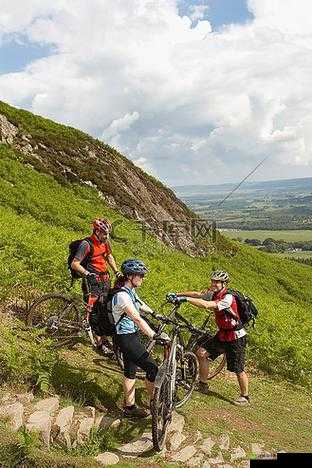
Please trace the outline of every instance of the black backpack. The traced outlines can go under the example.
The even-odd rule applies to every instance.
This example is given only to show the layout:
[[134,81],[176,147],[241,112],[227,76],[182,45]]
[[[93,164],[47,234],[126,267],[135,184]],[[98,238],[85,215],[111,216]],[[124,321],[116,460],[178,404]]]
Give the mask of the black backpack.
[[117,322],[115,323],[112,312],[112,300],[114,295],[118,292],[124,289],[116,289],[116,288],[109,291],[108,294],[101,294],[94,304],[91,311],[89,321],[91,327],[95,334],[99,336],[112,336],[116,334],[116,327],[118,324],[127,314],[123,313]]
[[71,264],[75,257],[82,241],[86,241],[88,242],[90,247],[90,251],[88,255],[84,258],[81,264],[84,268],[86,268],[89,261],[92,256],[93,256],[94,248],[92,239],[89,237],[86,238],[72,241],[69,245],[69,254],[67,260],[68,270],[70,271],[71,277],[72,279],[76,279],[81,278],[81,274],[76,271],[72,269]]
[[255,321],[258,315],[258,311],[256,307],[251,298],[236,290],[232,289],[228,289],[228,293],[233,295],[236,301],[238,308],[238,312],[240,317],[240,321],[242,326],[248,325],[251,321],[255,327]]

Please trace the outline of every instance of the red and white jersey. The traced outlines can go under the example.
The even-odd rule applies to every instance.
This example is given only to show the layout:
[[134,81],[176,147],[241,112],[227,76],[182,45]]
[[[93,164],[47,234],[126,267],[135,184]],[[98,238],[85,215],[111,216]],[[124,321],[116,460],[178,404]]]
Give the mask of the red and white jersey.
[[237,304],[235,298],[232,294],[228,293],[226,288],[223,288],[222,290],[214,294],[212,300],[216,302],[215,317],[216,323],[219,330],[217,336],[220,341],[224,341],[228,342],[233,341],[241,337],[247,335],[244,327],[237,330],[234,329],[239,325],[239,316]]

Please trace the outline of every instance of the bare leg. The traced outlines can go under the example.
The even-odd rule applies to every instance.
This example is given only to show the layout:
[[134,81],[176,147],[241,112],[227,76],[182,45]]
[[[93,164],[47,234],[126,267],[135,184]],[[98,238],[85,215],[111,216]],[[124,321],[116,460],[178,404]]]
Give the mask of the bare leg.
[[124,377],[123,383],[124,395],[124,402],[125,406],[131,406],[135,404],[135,379],[131,379]]
[[240,389],[240,394],[243,396],[248,396],[248,377],[244,370],[243,372],[239,373],[236,374],[238,381]]
[[206,382],[209,374],[209,369],[208,354],[206,350],[205,349],[201,347],[197,349],[196,354],[198,358],[199,364],[199,378],[201,382]]

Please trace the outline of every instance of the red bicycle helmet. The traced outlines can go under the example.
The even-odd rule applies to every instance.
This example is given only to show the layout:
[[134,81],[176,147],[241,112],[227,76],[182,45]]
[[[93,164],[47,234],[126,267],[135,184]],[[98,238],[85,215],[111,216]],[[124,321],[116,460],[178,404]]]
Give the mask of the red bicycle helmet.
[[104,218],[97,218],[92,221],[92,223],[93,229],[104,233],[107,234],[109,233],[111,229],[111,225],[110,221]]

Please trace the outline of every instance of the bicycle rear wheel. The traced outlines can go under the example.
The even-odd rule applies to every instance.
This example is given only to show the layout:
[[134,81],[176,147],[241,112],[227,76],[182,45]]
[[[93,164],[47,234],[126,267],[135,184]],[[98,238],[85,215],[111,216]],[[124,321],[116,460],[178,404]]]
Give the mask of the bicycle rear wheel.
[[159,386],[155,387],[152,401],[151,402],[152,430],[152,436],[154,449],[157,451],[161,451],[164,447],[166,440],[167,430],[169,425],[171,421],[172,412],[171,389],[171,385],[170,376],[166,375]]
[[175,408],[179,408],[188,401],[191,396],[195,386],[198,376],[198,361],[194,353],[190,352],[183,353],[185,354],[180,353],[177,357],[176,384],[175,388],[174,401],[173,403]]
[[82,329],[82,324],[78,307],[72,300],[61,294],[56,293],[54,294],[46,294],[35,300],[30,306],[27,313],[26,322],[28,326],[35,328],[43,329],[45,336],[55,339],[59,344],[72,341],[79,336]]
[[[222,371],[226,364],[226,358],[225,354],[220,354],[215,360],[211,360],[208,356],[209,366],[209,372],[207,378],[209,380],[213,379],[215,377]],[[196,353],[198,349],[201,345],[203,341],[203,337],[197,338],[199,337],[193,337],[188,344],[187,349],[193,353],[196,354]]]

